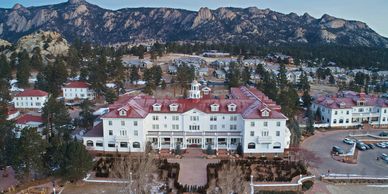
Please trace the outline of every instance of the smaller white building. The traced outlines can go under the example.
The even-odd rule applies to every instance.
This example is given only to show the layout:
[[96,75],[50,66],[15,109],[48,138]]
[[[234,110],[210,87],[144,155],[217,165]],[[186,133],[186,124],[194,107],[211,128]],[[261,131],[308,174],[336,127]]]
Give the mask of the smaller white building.
[[15,96],[13,99],[13,101],[15,108],[20,109],[41,109],[44,105],[45,103],[48,99],[48,93],[42,90],[28,89],[29,90],[24,90],[24,91],[17,94]]
[[32,128],[36,128],[39,133],[42,133],[43,129],[42,124],[43,126],[43,118],[40,116],[32,115],[28,114],[24,114],[16,119],[15,121],[15,125],[16,127],[14,133],[15,131],[15,136],[18,138],[20,138],[21,133],[24,128],[28,127]]
[[66,83],[65,86],[62,87],[63,95],[64,99],[67,100],[82,99],[86,99],[93,100],[95,97],[94,91],[89,88],[90,86],[90,84],[80,81],[71,81],[73,82]]

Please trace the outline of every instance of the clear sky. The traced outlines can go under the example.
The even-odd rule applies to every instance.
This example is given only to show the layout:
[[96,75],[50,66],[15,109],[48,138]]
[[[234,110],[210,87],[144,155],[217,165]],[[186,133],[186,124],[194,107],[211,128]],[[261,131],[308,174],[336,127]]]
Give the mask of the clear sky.
[[[109,9],[118,9],[128,7],[167,7],[180,8],[192,10],[197,10],[201,7],[208,7],[212,9],[220,7],[246,7],[255,6],[262,9],[269,8],[275,11],[286,13],[294,12],[300,15],[306,12],[317,18],[321,17],[324,13],[349,20],[358,20],[367,23],[370,27],[383,36],[388,37],[388,0],[86,0],[90,3],[98,5],[101,7]],[[0,0],[0,7],[5,8],[11,8],[15,3],[19,3],[27,7],[30,6],[34,6],[58,3],[63,2],[68,0]]]

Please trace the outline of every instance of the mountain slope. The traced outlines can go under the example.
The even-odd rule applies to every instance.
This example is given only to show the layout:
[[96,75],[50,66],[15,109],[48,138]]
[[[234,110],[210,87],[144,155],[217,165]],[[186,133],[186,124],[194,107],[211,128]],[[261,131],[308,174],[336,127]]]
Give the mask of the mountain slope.
[[105,44],[161,40],[162,41],[194,41],[221,42],[235,42],[246,41],[267,44],[273,44],[299,42],[313,44],[320,44],[333,43],[350,46],[388,47],[388,39],[377,34],[364,23],[357,21],[350,21],[325,15],[320,18],[314,18],[307,14],[300,16],[294,13],[284,14],[265,9],[259,9],[255,7],[245,8],[220,8],[213,10],[206,8],[201,8],[198,12],[179,9],[165,8],[128,8],[117,10],[107,10],[82,0],[71,0],[60,4],[26,8],[17,3],[12,9],[0,9],[0,38],[14,42],[22,36],[38,30],[47,30],[60,32],[65,38],[71,41],[76,35],[93,42]]

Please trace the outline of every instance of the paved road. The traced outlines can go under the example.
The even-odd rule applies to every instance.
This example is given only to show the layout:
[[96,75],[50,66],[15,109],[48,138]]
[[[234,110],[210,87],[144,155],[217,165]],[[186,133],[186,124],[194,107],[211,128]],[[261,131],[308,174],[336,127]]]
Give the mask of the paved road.
[[[309,163],[314,169],[316,174],[328,173],[329,168],[331,173],[337,173],[367,175],[388,176],[388,165],[381,160],[377,161],[376,158],[379,154],[384,153],[388,153],[388,149],[375,148],[374,150],[360,151],[359,153],[358,164],[348,164],[337,161],[331,158],[330,153],[332,146],[336,145],[340,146],[345,149],[345,151],[349,150],[351,146],[344,143],[342,141],[346,136],[353,132],[357,132],[357,130],[337,130],[339,131],[320,132],[316,132],[316,135],[308,138],[302,143],[301,148],[307,151],[303,154],[308,157],[306,158],[310,158]],[[376,133],[382,130],[376,130],[375,133]]]
[[179,177],[178,178],[178,182],[182,185],[194,185],[201,186],[206,185],[207,181],[207,165],[210,163],[217,163],[220,161],[216,159],[191,158],[183,158],[181,159],[169,159],[168,162],[173,163],[179,163],[180,167]]

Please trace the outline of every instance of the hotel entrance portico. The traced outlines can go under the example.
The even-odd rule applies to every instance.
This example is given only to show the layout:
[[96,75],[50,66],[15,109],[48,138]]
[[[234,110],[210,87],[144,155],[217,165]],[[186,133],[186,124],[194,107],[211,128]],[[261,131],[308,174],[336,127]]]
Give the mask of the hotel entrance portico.
[[186,143],[187,143],[187,147],[192,147],[199,148],[197,147],[201,148],[202,146],[202,138],[187,138]]

